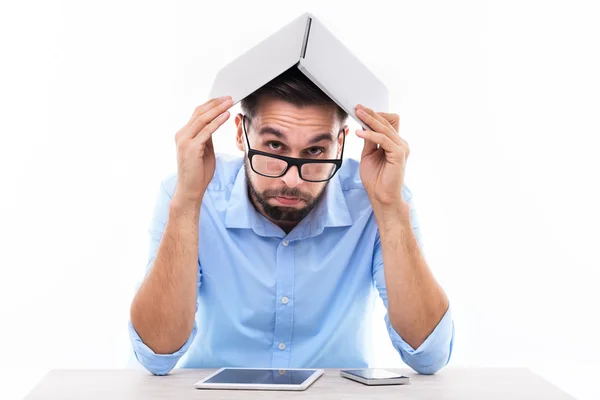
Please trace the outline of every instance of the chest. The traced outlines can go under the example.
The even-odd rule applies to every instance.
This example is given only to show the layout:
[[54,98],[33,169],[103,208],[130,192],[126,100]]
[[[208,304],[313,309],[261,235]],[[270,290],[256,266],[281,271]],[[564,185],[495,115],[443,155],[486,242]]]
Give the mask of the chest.
[[300,240],[288,240],[284,238],[264,237],[254,234],[249,230],[237,230],[223,234],[213,234],[206,240],[200,240],[198,256],[202,273],[200,296],[204,296],[206,304],[217,304],[222,314],[258,327],[273,324],[278,315],[286,315],[293,309],[293,323],[310,326],[324,319],[331,310],[351,310],[353,302],[359,302],[368,296],[372,287],[372,266],[374,235],[372,239],[365,231],[355,233],[351,227]]

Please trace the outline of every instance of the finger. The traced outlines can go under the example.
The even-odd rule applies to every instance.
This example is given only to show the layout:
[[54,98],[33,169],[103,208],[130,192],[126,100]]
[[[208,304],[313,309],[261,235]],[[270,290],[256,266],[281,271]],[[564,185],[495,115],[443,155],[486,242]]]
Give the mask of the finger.
[[399,133],[399,119],[400,119],[398,114],[379,112],[380,115],[388,122],[389,122],[392,127],[395,131]]
[[195,109],[188,123],[189,124],[190,124],[200,115],[201,115],[206,112],[210,109],[215,107],[230,98],[232,97],[230,96],[222,96],[224,97],[214,98],[203,104],[195,108]]
[[378,112],[377,114],[383,118],[386,122],[391,127],[394,132],[394,136],[400,140],[395,140],[393,141],[402,146],[408,147],[408,143],[399,135],[399,126],[400,118],[398,114],[390,113]]
[[380,146],[388,153],[395,153],[399,151],[400,147],[394,142],[385,134],[369,130],[356,130],[357,137],[358,136],[374,143]]
[[175,138],[176,142],[184,137],[193,137],[198,133],[190,131],[190,126],[196,121],[198,117],[206,112],[231,98],[231,96],[224,96],[219,98],[214,98],[203,104],[195,108],[194,112],[192,116],[188,122],[176,133]]
[[232,101],[233,100],[229,99],[210,109],[197,117],[193,123],[189,126],[185,135],[183,136],[186,137],[193,138],[197,136],[199,132],[216,118],[228,110],[232,105]]
[[366,113],[382,123],[383,124],[393,129],[393,127],[391,123],[388,119],[384,117],[384,115],[391,116],[397,115],[398,114],[393,114],[381,112],[376,112],[372,109],[368,107],[364,106],[360,104],[357,104],[356,108],[365,111]]
[[394,128],[390,121],[384,116],[382,112],[375,112],[375,111],[371,109],[367,109],[367,112],[370,112],[370,114],[384,125],[386,126],[393,131],[394,135],[397,135],[398,133]]
[[[377,150],[378,148],[377,144],[369,140],[365,139],[364,142],[363,151],[362,149],[361,159]],[[358,132],[357,130],[357,134],[358,136]]]
[[396,143],[398,143],[398,136],[389,123],[379,115],[373,111],[369,109],[363,108],[357,108],[357,114],[373,131],[383,133]]
[[196,137],[192,139],[194,143],[201,144],[205,143],[212,138],[212,134],[221,126],[226,122],[230,115],[230,111],[226,111],[214,119],[200,131]]

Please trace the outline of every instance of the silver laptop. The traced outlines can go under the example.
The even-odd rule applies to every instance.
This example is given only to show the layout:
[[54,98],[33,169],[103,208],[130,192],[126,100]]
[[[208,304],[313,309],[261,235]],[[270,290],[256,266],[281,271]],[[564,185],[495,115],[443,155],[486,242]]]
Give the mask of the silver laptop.
[[209,98],[231,95],[235,104],[290,68],[296,67],[365,129],[369,128],[355,115],[355,108],[358,103],[377,111],[388,112],[389,96],[387,87],[321,23],[311,13],[305,13],[264,40],[231,62],[219,71],[214,81]]

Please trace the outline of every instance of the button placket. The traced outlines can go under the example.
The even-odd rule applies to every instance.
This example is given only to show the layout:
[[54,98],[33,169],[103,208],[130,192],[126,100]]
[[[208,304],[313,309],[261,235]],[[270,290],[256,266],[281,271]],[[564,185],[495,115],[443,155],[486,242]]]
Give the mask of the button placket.
[[282,240],[277,247],[276,266],[276,294],[277,302],[275,305],[275,325],[273,339],[272,368],[286,368],[289,366],[290,358],[291,341],[293,325],[293,310],[292,301],[290,298],[293,293],[294,283],[294,254],[293,243],[288,240]]

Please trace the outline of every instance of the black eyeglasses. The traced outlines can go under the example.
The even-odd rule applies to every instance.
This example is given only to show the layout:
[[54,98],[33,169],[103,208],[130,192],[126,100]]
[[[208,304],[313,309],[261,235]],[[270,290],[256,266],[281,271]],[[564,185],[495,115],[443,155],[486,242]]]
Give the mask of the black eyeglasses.
[[[277,178],[285,175],[292,166],[296,166],[301,179],[310,182],[322,182],[330,180],[340,168],[342,164],[344,146],[345,142],[345,135],[343,135],[342,149],[340,159],[328,159],[318,160],[295,158],[277,155],[252,149],[250,145],[245,125],[246,115],[243,115],[242,125],[248,148],[248,157],[252,170],[258,174],[266,177]],[[340,132],[342,134],[343,128]]]

